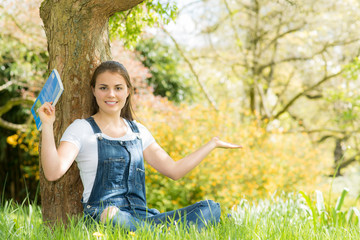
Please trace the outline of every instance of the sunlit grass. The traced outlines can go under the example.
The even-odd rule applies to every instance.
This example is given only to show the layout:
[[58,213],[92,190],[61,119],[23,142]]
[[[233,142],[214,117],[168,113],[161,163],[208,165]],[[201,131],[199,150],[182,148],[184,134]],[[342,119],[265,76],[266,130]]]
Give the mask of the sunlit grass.
[[240,204],[228,210],[223,211],[221,222],[216,226],[211,226],[199,233],[194,227],[186,231],[182,226],[176,225],[169,228],[158,226],[153,230],[142,228],[135,232],[127,232],[119,227],[108,227],[101,224],[85,224],[82,219],[70,219],[68,226],[58,225],[52,229],[43,224],[40,206],[29,204],[25,201],[21,204],[16,204],[11,201],[3,201],[0,211],[0,239],[180,239],[307,239],[360,239],[360,215],[358,209],[354,207],[344,209],[343,205],[347,190],[344,190],[332,207],[325,202],[321,192],[317,191],[311,194],[303,192],[294,194],[283,194],[271,196],[267,199],[251,202],[245,199],[240,199]]

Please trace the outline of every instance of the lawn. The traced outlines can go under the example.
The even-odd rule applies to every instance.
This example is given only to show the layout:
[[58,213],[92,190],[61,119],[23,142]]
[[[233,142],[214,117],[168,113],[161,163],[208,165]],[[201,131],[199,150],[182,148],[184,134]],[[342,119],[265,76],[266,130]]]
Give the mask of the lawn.
[[66,229],[62,224],[51,229],[43,223],[40,206],[34,204],[30,204],[26,201],[22,204],[16,204],[11,201],[2,201],[0,212],[0,239],[77,239],[185,239],[360,239],[360,215],[358,209],[354,207],[348,207],[344,209],[343,203],[347,193],[345,188],[334,205],[327,204],[321,192],[315,191],[311,196],[303,192],[270,196],[270,198],[251,203],[245,199],[241,200],[239,205],[227,210],[223,210],[221,222],[216,226],[210,226],[205,230],[199,232],[194,228],[186,230],[180,225],[175,225],[168,228],[158,226],[155,230],[141,229],[135,232],[125,232],[122,228],[107,227],[101,224],[86,225],[82,219],[71,219]]

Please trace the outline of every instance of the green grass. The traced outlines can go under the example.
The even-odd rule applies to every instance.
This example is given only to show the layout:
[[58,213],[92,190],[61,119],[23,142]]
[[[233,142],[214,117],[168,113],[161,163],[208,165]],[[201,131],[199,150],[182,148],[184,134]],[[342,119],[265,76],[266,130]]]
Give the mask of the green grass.
[[[330,206],[324,202],[322,194],[319,190],[315,192],[313,199],[305,193],[274,196],[264,200],[260,200],[256,203],[250,203],[246,199],[242,199],[239,205],[230,210],[223,212],[220,224],[199,232],[195,229],[185,230],[180,226],[173,226],[167,229],[158,227],[154,230],[141,229],[134,233],[126,233],[122,228],[107,227],[101,224],[86,225],[81,219],[72,218],[66,229],[62,224],[52,229],[44,225],[40,207],[35,204],[29,204],[25,201],[21,204],[16,204],[11,201],[2,201],[0,212],[0,239],[77,239],[185,239],[360,239],[360,215],[358,209],[354,207],[341,209],[347,192],[345,189],[334,206]],[[226,216],[231,213],[231,217]],[[96,233],[100,234],[97,238]]]

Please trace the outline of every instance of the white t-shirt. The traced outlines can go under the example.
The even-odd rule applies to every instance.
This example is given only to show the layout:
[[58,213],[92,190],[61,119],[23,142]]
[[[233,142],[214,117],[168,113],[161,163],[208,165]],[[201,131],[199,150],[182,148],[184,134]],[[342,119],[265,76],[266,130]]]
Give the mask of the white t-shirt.
[[[85,119],[76,119],[66,130],[63,135],[60,141],[65,141],[70,142],[74,144],[79,148],[79,152],[75,160],[77,164],[80,171],[80,175],[84,188],[83,197],[83,201],[87,202],[90,196],[95,180],[98,162],[98,155],[97,136],[95,135],[91,126]],[[146,127],[139,123],[135,121],[140,133],[141,138],[143,147],[143,151],[151,144],[156,141],[154,138]],[[119,138],[114,138],[110,137],[103,133],[102,134],[103,137],[110,140],[126,141],[135,139],[136,135],[132,131],[129,125],[125,119],[124,121],[127,126],[127,132],[123,137]]]

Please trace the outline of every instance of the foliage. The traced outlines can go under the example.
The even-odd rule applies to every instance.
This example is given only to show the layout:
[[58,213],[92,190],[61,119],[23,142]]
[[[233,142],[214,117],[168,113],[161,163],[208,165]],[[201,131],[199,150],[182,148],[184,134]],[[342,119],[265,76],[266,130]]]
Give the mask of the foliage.
[[[310,203],[299,195],[291,193],[264,199],[256,203],[243,198],[238,206],[234,206],[232,212],[225,208],[220,224],[215,227],[211,226],[205,230],[200,232],[192,228],[188,231],[184,230],[178,223],[166,228],[159,226],[152,230],[142,228],[135,232],[127,232],[118,227],[108,227],[101,224],[85,224],[83,220],[75,217],[70,220],[68,226],[58,225],[53,228],[47,228],[43,221],[40,207],[34,203],[30,204],[26,201],[21,204],[16,204],[11,201],[2,202],[0,208],[0,239],[103,239],[198,239],[356,239],[360,239],[359,224],[359,215],[354,214],[350,216],[352,212],[358,212],[355,207],[337,212],[337,216],[344,216],[342,221],[316,222],[317,228],[314,227],[313,217],[309,212],[309,204],[315,204],[310,198]],[[337,207],[331,206],[326,212],[333,210]],[[304,193],[307,199],[309,196]]]
[[6,141],[10,145],[15,149],[24,154],[25,156],[21,161],[19,165],[21,171],[21,175],[25,181],[29,183],[27,187],[28,187],[32,190],[36,189],[39,178],[39,167],[38,160],[39,154],[38,150],[39,146],[39,135],[38,137],[39,132],[36,128],[35,124],[31,124],[28,129],[24,132],[17,131],[16,133],[12,135],[7,137]]
[[[34,93],[39,89],[36,82],[43,77],[46,72],[47,66],[46,64],[48,57],[46,52],[39,48],[31,48],[12,36],[0,34],[0,85],[9,85],[2,91],[0,91],[0,108],[13,99],[30,99],[34,98]],[[0,162],[3,167],[0,171],[0,181],[4,184],[0,188],[7,186],[4,191],[8,197],[12,197],[18,200],[22,199],[27,195],[25,185],[27,185],[33,197],[36,191],[38,175],[38,165],[37,142],[38,134],[35,130],[33,125],[29,124],[30,128],[26,128],[26,132],[20,131],[12,130],[1,127],[0,136]],[[30,112],[30,105],[20,104],[13,107],[1,116],[2,119],[13,124],[28,124],[32,119]]]
[[[312,232],[311,239],[315,236],[326,239],[334,239],[341,235],[343,239],[351,239],[357,228],[360,227],[360,215],[359,210],[355,207],[351,207],[347,210],[343,211],[340,210],[345,198],[346,189],[344,189],[343,194],[339,197],[335,207],[330,204],[325,204],[322,191],[315,191],[316,195],[315,202],[310,195],[302,191],[298,194],[291,193],[278,196],[274,195],[269,199],[262,200],[257,203],[250,204],[246,199],[242,199],[239,205],[233,208],[231,214],[235,221],[236,225],[244,226],[257,229],[253,232],[261,239],[266,238],[270,236],[277,235],[276,239],[294,239],[300,234],[301,238]],[[352,227],[354,231],[350,231],[346,234],[340,233],[341,229],[348,229]],[[273,228],[279,231],[268,231]],[[263,233],[260,229],[266,229]],[[288,229],[294,229],[290,232]],[[261,228],[256,227],[261,225]]]
[[359,88],[360,60],[359,58],[355,58],[353,62],[348,65],[344,74],[344,79],[341,85],[337,89],[336,91],[329,91],[327,95],[327,100],[332,103],[333,103],[336,109],[335,116],[335,122],[338,127],[343,130],[345,129],[349,132],[357,132],[357,137],[359,137],[359,133],[358,130],[360,126],[359,116],[360,106],[360,92]]
[[341,211],[341,208],[344,202],[345,197],[349,190],[344,188],[336,203],[335,207],[331,207],[328,205],[325,206],[324,198],[321,191],[316,191],[316,202],[313,201],[310,196],[300,190],[300,193],[306,201],[307,205],[302,208],[306,211],[306,215],[310,217],[313,222],[313,226],[315,230],[321,225],[326,228],[335,227],[342,227],[353,222],[353,217],[355,217],[355,224],[358,224],[360,227],[360,215],[359,210],[355,207],[350,208],[349,211]]
[[323,139],[331,137],[337,139],[341,144],[341,149],[342,159],[335,163],[334,168],[339,167],[339,173],[341,168],[345,167],[351,163],[360,160],[360,148],[359,144],[360,138],[359,132],[360,126],[359,114],[360,108],[360,93],[359,89],[360,85],[359,79],[360,69],[360,62],[359,58],[355,58],[353,62],[347,65],[344,72],[342,80],[335,87],[324,91],[324,97],[326,105],[327,115],[327,124],[332,131],[325,131],[321,134]]
[[185,206],[202,199],[213,199],[220,202],[223,206],[228,207],[237,203],[243,195],[251,199],[264,198],[269,192],[280,191],[293,191],[300,186],[306,188],[317,183],[324,170],[324,160],[318,150],[313,148],[305,135],[299,134],[282,134],[278,129],[266,130],[260,119],[253,119],[250,114],[244,113],[238,116],[230,101],[221,105],[220,112],[214,112],[200,105],[190,106],[183,105],[175,106],[166,100],[162,100],[162,104],[146,101],[139,104],[138,115],[153,134],[158,143],[176,160],[180,159],[195,150],[214,136],[218,136],[227,141],[242,144],[244,148],[240,150],[229,150],[217,149],[206,158],[201,164],[185,177],[177,181],[172,181],[161,175],[148,165],[146,177],[148,202],[150,206],[163,210],[168,210]]
[[187,74],[180,70],[181,60],[180,54],[176,50],[175,48],[168,45],[164,42],[162,42],[154,37],[155,38],[150,38],[139,41],[135,48],[135,50],[140,54],[139,58],[146,67],[150,70],[151,76],[147,80],[148,84],[154,88],[154,95],[158,95],[163,97],[167,97],[171,101],[179,103],[185,100],[189,100],[192,94],[190,82],[188,74]]
[[[32,5],[34,3],[27,0],[22,2],[6,1],[0,3],[0,27],[2,30],[0,36],[0,118],[12,124],[10,129],[1,125],[0,130],[0,163],[2,167],[0,170],[0,190],[6,198],[12,198],[17,201],[21,201],[29,194],[31,198],[35,197],[38,182],[37,173],[38,175],[37,133],[34,129],[34,125],[24,128],[19,126],[27,126],[32,119],[30,112],[31,105],[36,93],[42,84],[45,75],[47,75],[47,68],[48,54],[46,50],[45,43],[38,32],[42,30],[37,23],[38,9]],[[12,105],[8,103],[16,100],[16,104]],[[25,14],[22,12],[22,8],[27,10]],[[11,107],[4,110],[5,106]]]
[[[43,50],[36,47],[32,48],[23,43],[14,36],[4,34],[0,34],[0,86],[5,86],[7,87],[0,92],[0,106],[3,106],[11,99],[20,97],[24,99],[34,97],[34,92],[37,88],[35,82],[41,80],[47,67],[46,63],[48,58],[47,53]],[[22,123],[26,120],[26,116],[29,116],[29,110],[28,106],[22,107],[23,106],[18,106],[13,110],[3,113],[2,117],[6,120],[15,123]]]
[[202,78],[207,77],[207,84],[211,90],[211,95],[217,99],[226,99],[230,95],[236,97],[240,103],[250,109],[255,110],[265,118],[278,119],[283,114],[305,119],[310,122],[316,122],[308,116],[319,115],[315,108],[319,106],[319,100],[322,96],[322,89],[329,87],[329,82],[340,80],[339,76],[344,66],[353,60],[358,54],[360,43],[358,36],[360,14],[356,10],[360,3],[356,0],[334,1],[315,1],[308,0],[296,1],[272,0],[252,1],[242,0],[236,1],[210,0],[208,1],[197,1],[186,6],[182,12],[188,20],[191,31],[178,33],[182,38],[191,37],[196,33],[196,41],[202,44],[194,44],[192,53],[187,54],[193,57],[193,64],[198,72],[203,71]]
[[157,24],[160,25],[167,24],[171,21],[175,20],[177,12],[177,7],[175,3],[168,1],[164,2],[159,0],[155,1],[146,0],[146,1],[127,11],[120,12],[116,13],[111,17],[109,22],[110,34],[113,38],[116,37],[124,41],[124,45],[128,47],[134,46],[139,39],[142,32],[145,27],[152,27]]
[[326,101],[333,105],[333,122],[339,129],[344,130],[348,129],[349,132],[353,131],[359,128],[359,123],[358,121],[359,117],[358,113],[360,109],[360,99],[359,82],[358,84],[360,69],[360,61],[357,57],[353,62],[347,65],[346,70],[343,75],[344,77],[336,89],[330,89],[325,92]]

